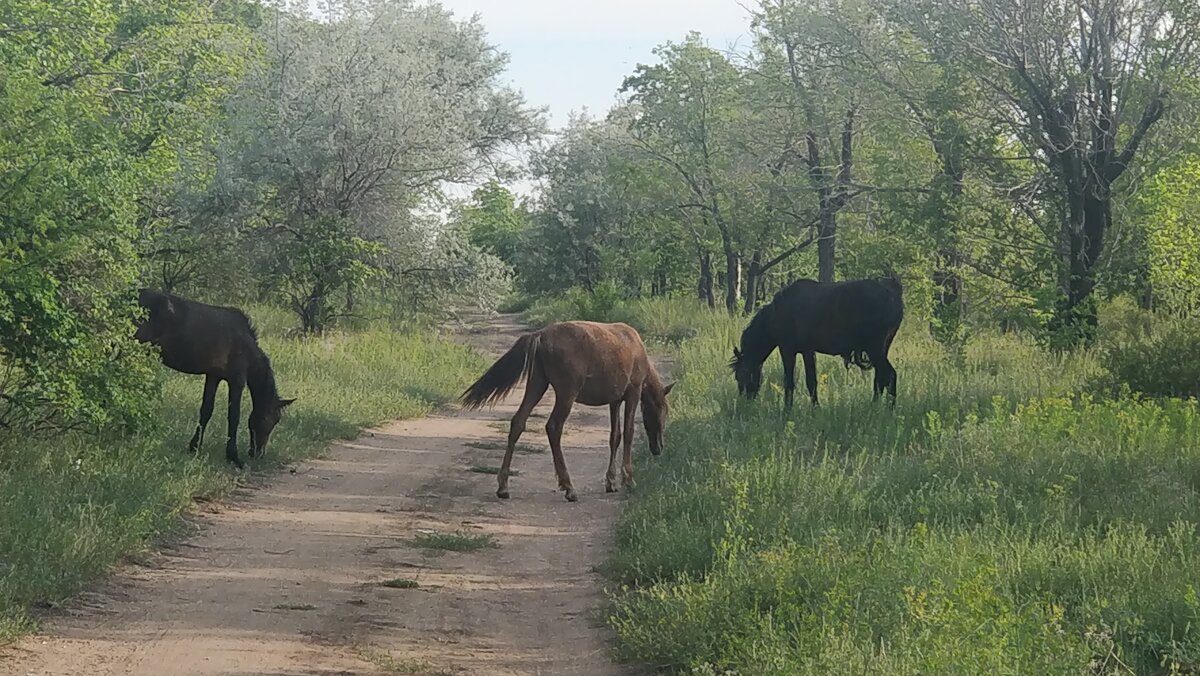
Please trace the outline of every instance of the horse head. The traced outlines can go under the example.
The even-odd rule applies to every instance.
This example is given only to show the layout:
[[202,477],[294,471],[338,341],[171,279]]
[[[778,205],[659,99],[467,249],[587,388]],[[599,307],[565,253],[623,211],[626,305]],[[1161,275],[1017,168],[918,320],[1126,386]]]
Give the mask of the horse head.
[[169,295],[148,289],[139,289],[138,304],[148,312],[146,317],[138,321],[134,337],[140,342],[147,343],[154,343],[161,339],[168,331],[177,318],[178,310]]
[[643,388],[642,398],[643,420],[646,431],[651,453],[656,456],[660,455],[664,446],[664,435],[669,408],[667,397],[673,388],[674,382],[658,390],[650,387]]
[[296,399],[275,399],[262,408],[256,406],[250,415],[248,423],[250,438],[250,449],[251,455],[258,456],[264,452],[268,441],[273,430],[280,420],[283,412]]
[[739,393],[750,399],[755,399],[761,387],[762,375],[762,365],[749,358],[735,346],[733,350],[733,357],[729,364],[735,376],[738,386]]

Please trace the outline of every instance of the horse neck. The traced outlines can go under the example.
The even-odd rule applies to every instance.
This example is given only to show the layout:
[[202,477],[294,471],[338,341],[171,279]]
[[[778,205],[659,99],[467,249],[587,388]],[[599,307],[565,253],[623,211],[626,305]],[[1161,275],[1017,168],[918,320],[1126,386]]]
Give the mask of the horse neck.
[[762,308],[753,318],[741,336],[741,352],[754,363],[761,364],[778,345],[771,326],[771,314],[774,310],[773,302]]
[[278,397],[277,387],[269,358],[261,349],[257,349],[251,360],[250,366],[247,371],[247,383],[255,408],[263,407],[275,401]]

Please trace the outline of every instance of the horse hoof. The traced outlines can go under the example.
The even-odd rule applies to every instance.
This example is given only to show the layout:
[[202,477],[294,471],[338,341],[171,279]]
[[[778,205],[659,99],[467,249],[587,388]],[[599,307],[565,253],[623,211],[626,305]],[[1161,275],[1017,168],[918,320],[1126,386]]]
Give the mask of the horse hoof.
[[497,490],[496,494],[498,498],[508,500],[510,497],[509,491],[506,489],[501,490]]
[[565,497],[568,502],[577,502],[578,498],[573,490],[566,493]]
[[618,490],[614,485],[610,484],[606,484],[606,493],[613,493],[618,492]]

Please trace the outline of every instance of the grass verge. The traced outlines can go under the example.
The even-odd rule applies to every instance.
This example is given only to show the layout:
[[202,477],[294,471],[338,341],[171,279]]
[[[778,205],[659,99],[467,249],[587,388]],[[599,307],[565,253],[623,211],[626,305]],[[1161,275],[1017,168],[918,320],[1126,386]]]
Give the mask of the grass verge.
[[[47,440],[15,440],[0,446],[0,620],[0,643],[9,641],[34,628],[32,609],[57,605],[126,556],[143,549],[171,528],[196,497],[220,497],[240,479],[224,463],[226,389],[222,386],[201,454],[193,457],[184,451],[197,421],[203,378],[170,373],[165,368],[160,431],[138,437],[92,437],[75,433]],[[272,437],[265,459],[247,459],[245,418],[251,409],[248,396],[243,399],[243,419],[238,429],[244,458],[255,471],[266,471],[320,453],[332,439],[351,439],[364,427],[390,419],[420,416],[454,397],[487,363],[466,347],[422,333],[400,333],[382,329],[301,339],[281,338],[283,320],[269,313],[254,312],[284,396],[297,398]]]
[[614,554],[605,571],[622,585],[609,618],[623,657],[690,674],[863,674],[1196,673],[1200,664],[1200,444],[1200,409],[1194,401],[1094,397],[1084,394],[1099,368],[1095,353],[1056,357],[1012,336],[978,336],[958,363],[926,337],[919,321],[907,320],[893,350],[900,381],[896,410],[872,403],[870,374],[844,370],[836,358],[818,358],[821,407],[783,412],[778,357],[766,364],[763,396],[751,403],[740,399],[725,363],[745,321],[712,315],[688,319],[692,311],[661,303],[649,317],[634,304],[618,306],[639,329],[678,322],[696,326],[696,337],[679,342],[672,416],[664,456],[642,460],[638,491],[623,513]]

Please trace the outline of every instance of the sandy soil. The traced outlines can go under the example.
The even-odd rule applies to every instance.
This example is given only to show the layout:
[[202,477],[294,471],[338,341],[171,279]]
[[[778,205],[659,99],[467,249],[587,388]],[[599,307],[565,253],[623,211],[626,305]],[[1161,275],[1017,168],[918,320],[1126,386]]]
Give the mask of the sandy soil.
[[[538,452],[518,452],[508,502],[495,497],[495,476],[471,471],[472,466],[499,466],[507,425],[521,394],[521,388],[495,409],[469,413],[454,412],[390,424],[333,447],[324,459],[303,463],[265,485],[241,490],[225,505],[206,504],[190,522],[196,533],[157,555],[128,566],[45,622],[44,631],[5,651],[0,663],[3,674],[262,675],[409,674],[629,674],[609,656],[610,636],[603,624],[603,581],[593,568],[604,560],[623,494],[605,494],[603,484],[607,461],[607,408],[577,407],[568,423],[563,449],[581,501],[569,505],[557,490],[542,424],[554,400],[550,393],[536,411],[522,442]],[[521,333],[512,318],[471,319],[463,337],[496,356]],[[469,552],[431,550],[416,545],[414,537],[433,532],[489,534],[498,546]],[[416,581],[417,588],[390,588],[380,583],[399,578]]]

